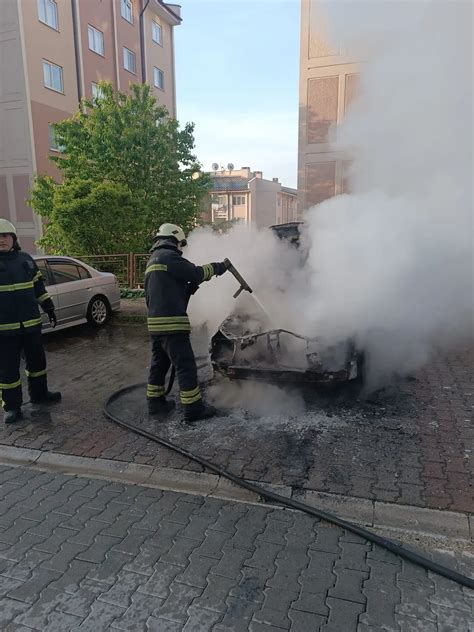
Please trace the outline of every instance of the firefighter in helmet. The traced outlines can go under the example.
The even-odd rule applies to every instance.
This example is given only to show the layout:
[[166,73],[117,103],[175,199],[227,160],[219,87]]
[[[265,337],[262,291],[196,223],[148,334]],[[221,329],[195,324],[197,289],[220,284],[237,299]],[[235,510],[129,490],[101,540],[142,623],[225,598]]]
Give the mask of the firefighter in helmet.
[[46,362],[41,335],[41,320],[39,306],[48,314],[52,326],[57,325],[53,302],[46,290],[42,276],[33,258],[20,248],[15,227],[9,221],[0,218],[0,387],[5,423],[12,423],[21,418],[22,392],[20,377],[20,358],[23,351],[26,361],[26,372],[31,403],[51,403],[59,400],[62,395],[58,392],[49,392],[47,386]]
[[173,224],[166,223],[159,228],[145,274],[145,289],[148,312],[148,328],[152,341],[152,356],[147,389],[148,407],[150,414],[170,411],[175,403],[165,399],[165,376],[171,364],[175,367],[179,383],[181,403],[186,423],[213,417],[217,410],[203,402],[197,379],[197,367],[190,339],[191,326],[187,313],[187,307],[190,297],[202,282],[223,274],[228,269],[224,263],[210,263],[197,267],[182,256],[182,248],[187,244],[183,229]]

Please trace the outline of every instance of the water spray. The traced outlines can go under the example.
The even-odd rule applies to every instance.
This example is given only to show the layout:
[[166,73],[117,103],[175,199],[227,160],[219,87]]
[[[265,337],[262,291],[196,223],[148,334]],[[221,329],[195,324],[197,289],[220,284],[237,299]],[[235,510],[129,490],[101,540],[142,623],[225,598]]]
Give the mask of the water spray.
[[267,317],[271,321],[271,317],[269,313],[257,296],[255,294],[252,289],[249,285],[233,265],[228,258],[224,259],[224,263],[226,267],[229,271],[236,279],[240,285],[239,289],[233,295],[234,299],[238,297],[243,290],[248,291],[252,296],[257,304]]

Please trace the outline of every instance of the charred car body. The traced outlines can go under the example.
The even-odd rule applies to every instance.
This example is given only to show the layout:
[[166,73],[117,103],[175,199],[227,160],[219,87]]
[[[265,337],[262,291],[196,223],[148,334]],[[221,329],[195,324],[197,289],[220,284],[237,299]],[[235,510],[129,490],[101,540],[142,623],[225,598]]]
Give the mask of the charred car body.
[[[292,383],[326,385],[352,381],[361,377],[363,356],[356,349],[353,341],[347,341],[331,346],[324,345],[316,338],[309,338],[285,329],[266,329],[263,323],[248,314],[230,314],[221,325],[211,341],[211,360],[214,370],[232,379],[247,380],[257,380],[278,383]],[[300,250],[301,221],[270,227],[276,235]],[[302,265],[306,258],[302,251]]]

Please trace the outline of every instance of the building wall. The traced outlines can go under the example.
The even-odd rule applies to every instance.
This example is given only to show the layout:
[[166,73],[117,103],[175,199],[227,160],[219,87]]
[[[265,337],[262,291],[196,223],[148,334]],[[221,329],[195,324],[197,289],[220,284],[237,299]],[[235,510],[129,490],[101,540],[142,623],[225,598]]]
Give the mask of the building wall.
[[[111,81],[116,89],[127,90],[130,82],[142,82],[140,46],[139,11],[143,5],[141,0],[133,0],[133,25],[121,17],[120,0],[57,0],[58,30],[50,27],[39,20],[37,0],[0,0],[0,217],[6,217],[16,224],[23,246],[30,251],[35,252],[34,240],[41,236],[41,223],[26,202],[35,173],[47,174],[59,179],[59,172],[47,158],[51,155],[48,125],[68,117],[77,110],[80,96],[92,97],[92,83],[103,79]],[[160,5],[152,0],[146,13],[144,39],[152,72],[147,74],[147,81],[153,84],[153,65],[165,71],[165,91],[155,91],[174,117],[176,111],[172,28],[167,19],[177,26],[179,19],[169,15]],[[59,92],[44,87],[43,59],[62,67],[63,91]],[[163,12],[163,46],[155,45],[151,48],[151,10]],[[104,56],[89,50],[88,36],[88,24],[103,32],[104,40]],[[123,66],[123,45],[136,53],[136,74],[126,71]],[[77,72],[73,12],[74,6],[76,10],[79,72],[79,88]],[[179,14],[179,8],[172,5],[172,9]]]
[[232,195],[231,201],[235,197],[243,198],[244,202],[243,204],[235,205],[233,203],[232,210],[232,219],[236,219],[241,220],[245,222],[249,222],[250,200],[250,194],[245,192],[240,192]]
[[31,102],[31,112],[34,135],[34,144],[36,161],[36,172],[40,174],[47,174],[57,180],[61,179],[59,171],[49,159],[49,156],[58,153],[50,150],[49,128],[49,124],[61,121],[71,116],[70,112],[56,108],[37,102]]
[[282,191],[278,196],[277,220],[276,223],[278,224],[292,222],[297,221],[297,198],[296,193],[293,195]]
[[[72,112],[77,109],[78,99],[75,56],[73,43],[74,39],[71,2],[67,0],[57,0],[58,14],[58,31],[44,24],[39,20],[37,3],[30,0],[18,0],[21,6],[25,46],[27,75],[31,101],[39,103],[68,112]],[[44,86],[43,69],[43,59],[62,67],[64,91],[62,94]]]
[[249,182],[249,186],[252,196],[252,223],[258,228],[264,228],[277,223],[277,197],[281,189],[281,184],[277,182],[256,178]]
[[[133,2],[133,23],[131,24],[121,16],[120,0],[113,0],[115,7],[115,14],[117,34],[117,55],[119,67],[119,83],[121,91],[128,91],[130,83],[136,83],[141,82],[141,63],[140,48],[139,15],[138,1]],[[135,53],[136,63],[136,72],[132,73],[124,68],[124,59],[123,48],[125,47]]]
[[[262,171],[253,171],[248,167],[242,167],[231,171],[221,169],[209,174],[217,178],[214,184],[214,188],[202,204],[201,217],[205,222],[210,221],[217,222],[237,219],[253,225],[259,228],[265,228],[271,225],[296,220],[296,190],[284,187],[277,179],[269,180],[264,179]],[[245,199],[243,204],[233,204],[236,197]],[[237,184],[230,182],[232,178],[242,179]],[[221,185],[222,179],[230,179]],[[220,211],[219,216],[215,212],[216,208]],[[216,200],[213,205],[212,198]]]
[[[104,80],[111,81],[115,89],[117,89],[117,53],[115,37],[114,5],[113,0],[104,0],[100,2],[91,2],[76,1],[78,23],[80,35],[78,39],[81,65],[80,73],[82,93],[86,98],[92,98],[92,84]],[[101,31],[104,39],[104,57],[90,49],[88,39],[88,24]],[[118,9],[120,18],[120,6]]]
[[[174,28],[162,18],[157,12],[153,10],[154,6],[152,3],[144,16],[144,35],[147,81],[153,88],[154,94],[160,104],[166,107],[171,116],[176,116],[174,57]],[[159,23],[162,29],[162,44],[155,43],[152,38],[152,24],[153,20]],[[164,90],[154,87],[154,66],[163,71],[164,75]]]
[[298,175],[298,211],[299,215],[312,206],[332,196],[342,193],[347,187],[345,176],[346,159],[334,147],[337,131],[337,126],[344,119],[345,111],[357,92],[357,83],[360,64],[344,55],[342,51],[334,49],[328,42],[327,31],[324,20],[324,15],[318,5],[318,0],[302,0],[301,5],[300,95]]
[[17,0],[1,0],[0,5],[0,182],[0,217],[5,217],[16,225],[21,243],[26,250],[34,250],[34,240],[39,228],[38,223],[33,217],[25,202],[34,168],[34,157],[31,150],[31,116],[27,86],[26,68],[23,62],[23,42],[21,34],[21,15],[18,9]]

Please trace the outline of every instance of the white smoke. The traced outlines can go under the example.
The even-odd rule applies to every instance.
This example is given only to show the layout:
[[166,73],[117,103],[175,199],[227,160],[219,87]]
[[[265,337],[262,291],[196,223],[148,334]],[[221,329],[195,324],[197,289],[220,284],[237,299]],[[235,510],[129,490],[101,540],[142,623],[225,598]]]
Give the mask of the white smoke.
[[[288,244],[280,242],[270,230],[258,230],[242,225],[237,225],[225,235],[217,235],[210,229],[198,229],[191,234],[185,256],[197,264],[218,261],[229,258],[263,304],[271,317],[269,325],[301,329],[301,324],[295,320],[295,306],[301,298],[301,288],[308,273],[298,265],[300,255],[296,249]],[[267,318],[250,293],[244,292],[236,299],[232,297],[239,288],[239,284],[231,274],[227,273],[222,277],[201,285],[199,291],[192,297],[190,305],[190,315],[194,326],[204,325],[213,333],[227,316],[233,311],[237,311],[254,314],[256,318]]]
[[[451,346],[465,341],[472,331],[473,317],[472,145],[472,4],[465,2],[416,2],[412,3],[380,3],[376,12],[376,25],[385,37],[371,40],[361,37],[363,31],[351,30],[350,45],[371,55],[363,67],[361,96],[354,104],[338,134],[338,147],[353,157],[351,173],[351,194],[332,199],[307,212],[311,267],[313,271],[311,296],[317,297],[311,319],[314,330],[327,337],[354,336],[369,355],[373,379],[381,379],[393,372],[405,373],[423,364],[434,348]],[[352,3],[352,9],[366,7],[368,3]]]
[[[338,132],[338,148],[352,157],[351,194],[335,197],[307,211],[305,240],[309,255],[304,271],[298,267],[296,251],[281,243],[269,232],[239,227],[221,238],[202,230],[191,235],[189,256],[195,263],[230,258],[274,316],[273,325],[333,342],[351,337],[368,353],[372,382],[380,382],[397,373],[404,374],[421,366],[435,349],[463,345],[472,333],[473,318],[472,145],[472,7],[470,2],[434,2],[364,3],[371,8],[377,5],[376,21],[350,20],[351,12],[344,13],[344,21],[334,20],[347,46],[364,53],[361,92]],[[195,324],[206,323],[214,330],[234,306],[235,280],[227,274],[222,280],[212,281],[193,298],[191,315]],[[243,309],[252,305],[249,295],[241,299]]]

